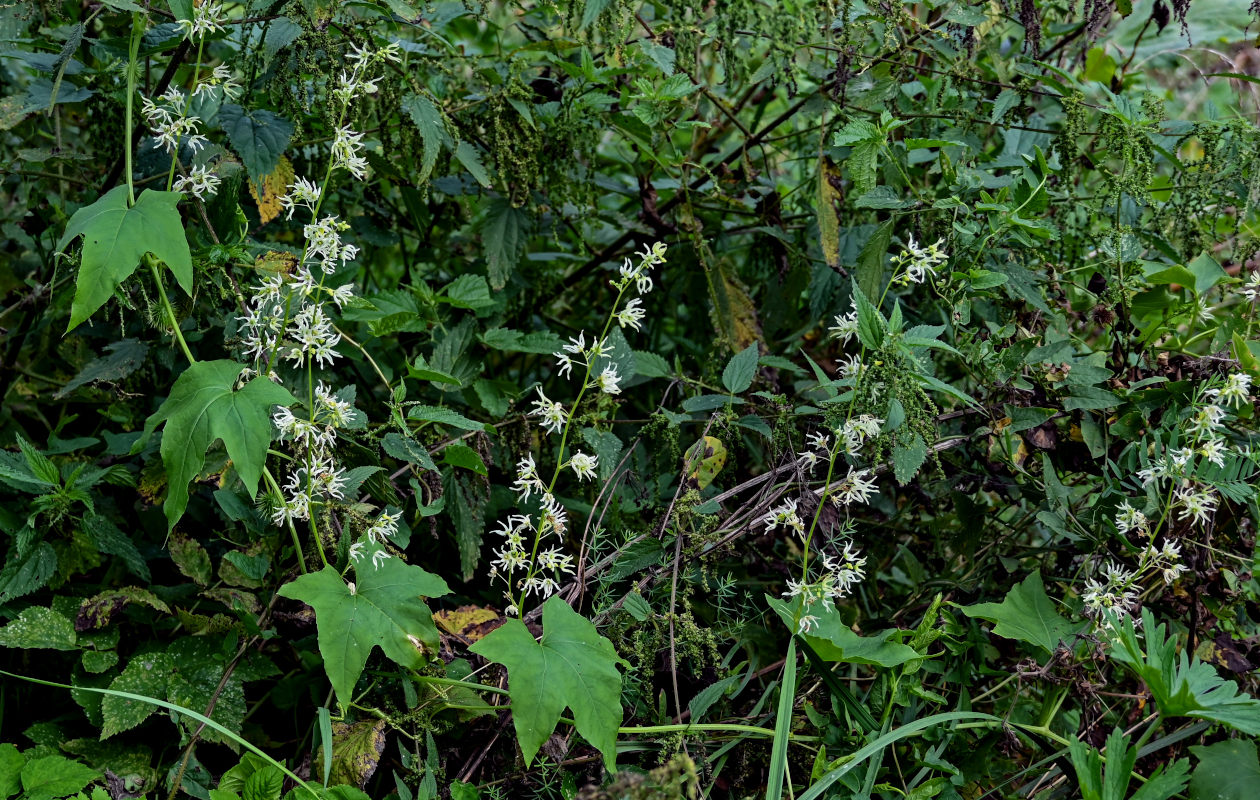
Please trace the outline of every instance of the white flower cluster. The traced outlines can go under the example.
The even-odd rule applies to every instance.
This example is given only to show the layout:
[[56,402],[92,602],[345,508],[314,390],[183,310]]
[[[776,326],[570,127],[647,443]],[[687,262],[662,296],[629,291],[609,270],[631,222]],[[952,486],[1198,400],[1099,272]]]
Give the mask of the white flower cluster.
[[1225,422],[1234,408],[1250,402],[1251,377],[1244,373],[1232,373],[1219,384],[1206,389],[1202,394],[1213,402],[1202,405],[1183,421],[1182,428],[1189,442],[1186,446],[1170,449],[1136,473],[1143,486],[1158,486],[1164,480],[1175,480],[1173,498],[1180,520],[1193,520],[1197,524],[1207,524],[1214,515],[1218,501],[1213,489],[1194,480],[1194,462],[1197,457],[1218,467],[1224,467],[1231,448],[1223,435]]
[[894,274],[900,273],[899,282],[905,284],[913,283],[921,284],[930,276],[935,276],[936,270],[948,261],[948,254],[941,250],[945,240],[941,239],[926,247],[921,247],[911,235],[905,250],[892,258]]
[[1137,619],[1136,609],[1138,600],[1137,583],[1137,573],[1128,571],[1113,562],[1107,562],[1098,576],[1087,579],[1082,599],[1086,614],[1096,619],[1105,627],[1110,627],[1109,616],[1129,615]]
[[[503,546],[494,551],[496,557],[492,564],[490,577],[506,582],[507,614],[517,615],[524,600],[534,595],[544,600],[559,589],[558,578],[573,571],[573,557],[555,545],[542,550],[543,540],[553,536],[562,543],[568,526],[567,514],[552,491],[559,473],[566,468],[570,468],[579,481],[594,479],[599,465],[598,456],[576,451],[566,458],[563,451],[550,483],[543,481],[532,453],[518,461],[516,479],[512,487],[521,503],[528,501],[535,492],[541,496],[537,522],[529,514],[511,514],[495,531],[505,538]],[[598,361],[612,355],[612,348],[605,334],[594,338],[588,346],[586,332],[580,332],[555,353],[560,376],[571,379],[575,364],[583,370],[583,385],[578,397],[592,389],[608,395],[618,395],[622,378],[614,364],[608,363],[595,372]],[[616,320],[622,328],[640,329],[645,313],[637,296],[619,308],[621,298],[632,284],[641,295],[652,290],[651,269],[665,261],[666,244],[658,243],[638,254],[638,264],[627,259],[612,284],[619,292],[604,332]],[[550,400],[540,385],[529,415],[540,418],[543,430],[549,434],[565,431],[572,413],[561,402]]]
[[856,298],[851,298],[852,309],[847,314],[837,315],[833,318],[834,324],[828,329],[831,336],[840,340],[843,345],[847,345],[858,333],[858,313],[856,309]]
[[1139,607],[1140,583],[1145,575],[1157,574],[1166,585],[1170,585],[1186,572],[1188,568],[1182,563],[1179,545],[1167,539],[1162,546],[1157,548],[1152,541],[1140,553],[1137,569],[1130,571],[1110,561],[1106,562],[1096,576],[1087,579],[1082,597],[1085,612],[1106,630],[1111,628],[1113,618],[1123,615],[1133,618],[1135,622],[1140,621]]
[[199,133],[200,117],[188,115],[189,98],[177,88],[172,87],[155,100],[143,96],[141,110],[147,125],[154,134],[157,144],[168,153],[175,154],[182,141],[194,153],[199,152],[209,141],[205,136]]
[[1253,303],[1260,299],[1260,271],[1252,273],[1248,280],[1240,291],[1241,293],[1248,302]]
[[852,587],[861,582],[865,576],[864,568],[866,561],[850,542],[846,542],[842,551],[836,556],[824,555],[821,560],[821,566],[815,579],[798,581],[789,579],[783,596],[787,598],[802,597],[804,614],[798,620],[798,633],[809,633],[818,623],[818,617],[807,613],[814,605],[843,598],[851,592]]
[[177,24],[186,39],[193,40],[202,38],[209,34],[224,30],[224,24],[226,17],[222,4],[217,0],[204,0],[198,5],[193,3],[192,10],[192,19],[179,19]]
[[232,70],[224,64],[214,67],[210,76],[199,81],[193,90],[192,96],[197,97],[203,94],[208,94],[216,90],[220,91],[227,99],[234,99],[241,93],[242,87],[232,77]]
[[[255,362],[258,371],[279,380],[274,368],[277,357],[290,361],[295,369],[314,370],[332,365],[341,355],[335,348],[343,338],[334,325],[329,302],[340,308],[355,296],[352,282],[334,288],[326,285],[328,277],[358,256],[358,248],[341,240],[349,225],[333,215],[319,215],[324,189],[306,178],[297,177],[281,201],[289,220],[299,207],[309,212],[311,221],[302,227],[306,245],[294,268],[267,276],[255,290],[244,315],[239,318],[243,349]],[[278,408],[272,417],[281,439],[293,443],[299,464],[284,486],[282,502],[272,518],[277,526],[297,520],[312,520],[316,505],[344,500],[345,471],[337,466],[333,455],[338,431],[353,425],[356,413],[352,405],[320,380],[302,416],[287,408]],[[354,96],[375,90],[375,84],[363,76],[366,69],[377,62],[400,60],[397,44],[377,50],[355,48],[347,59],[352,66],[334,93],[344,112]],[[361,532],[361,538],[350,547],[349,556],[358,563],[370,547],[374,568],[391,557],[385,546],[397,532],[401,513],[384,511]],[[333,142],[329,173],[344,168],[359,180],[366,176],[366,161],[362,156],[362,135],[340,126]]]

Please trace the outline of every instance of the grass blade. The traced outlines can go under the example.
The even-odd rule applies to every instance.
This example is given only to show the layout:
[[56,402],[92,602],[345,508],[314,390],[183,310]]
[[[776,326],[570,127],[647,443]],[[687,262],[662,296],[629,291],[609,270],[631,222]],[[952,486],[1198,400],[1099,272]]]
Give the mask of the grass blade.
[[796,640],[794,636],[790,641],[785,659],[783,680],[781,686],[774,733],[766,794],[766,800],[781,800],[786,767],[788,742],[795,699],[796,681]]

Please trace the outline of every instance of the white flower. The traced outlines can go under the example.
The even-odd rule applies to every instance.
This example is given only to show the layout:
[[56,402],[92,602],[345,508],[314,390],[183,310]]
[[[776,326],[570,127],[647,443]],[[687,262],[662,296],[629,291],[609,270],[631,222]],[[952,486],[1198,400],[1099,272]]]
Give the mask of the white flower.
[[812,615],[806,615],[799,618],[797,633],[800,634],[807,634],[816,627],[819,621],[817,617]]
[[616,313],[615,318],[622,329],[628,326],[636,330],[641,329],[641,322],[644,317],[646,312],[641,306],[641,298],[634,298],[629,300],[624,309]]
[[904,269],[903,275],[897,281],[901,283],[923,283],[929,275],[934,276],[937,268],[946,263],[949,255],[941,249],[944,242],[942,238],[933,244],[925,248],[919,246],[914,237],[910,235],[906,250],[893,258],[895,269]]
[[556,548],[550,548],[539,553],[537,563],[539,568],[552,570],[564,574],[572,573],[574,569],[572,555],[566,554]]
[[374,569],[378,569],[381,564],[390,559],[390,555],[383,549],[376,549],[372,555],[372,563]]
[[804,525],[797,513],[797,501],[788,497],[781,505],[771,509],[761,520],[766,526],[768,531],[780,527],[803,532]]
[[1224,439],[1219,438],[1212,438],[1201,443],[1199,447],[1198,452],[1203,458],[1219,467],[1224,467],[1224,460],[1227,449]]
[[201,200],[216,194],[221,182],[211,169],[205,166],[194,166],[189,171],[188,177],[182,176],[175,181],[173,185],[174,191],[188,193]]
[[813,450],[808,450],[798,454],[797,463],[800,467],[811,474],[816,466],[821,460],[818,453]]
[[[1222,404],[1232,407],[1249,402],[1249,392],[1252,381],[1251,376],[1244,373],[1232,373],[1227,377],[1223,386],[1206,390],[1204,394]],[[1260,273],[1256,273],[1257,279],[1260,280]]]
[[532,454],[528,454],[517,463],[517,478],[511,489],[518,493],[518,499],[522,501],[527,500],[533,491],[545,492],[546,488],[539,475]]
[[300,206],[304,206],[312,211],[319,200],[322,190],[314,183],[303,177],[297,177],[294,182],[288,188],[288,192],[280,198],[280,204],[287,212],[286,219],[292,219],[293,211]]
[[1219,406],[1210,404],[1203,407],[1192,417],[1186,425],[1187,432],[1194,436],[1211,435],[1220,427],[1227,414],[1226,410]]
[[1114,521],[1121,535],[1127,535],[1132,531],[1144,532],[1147,530],[1148,520],[1142,512],[1135,509],[1126,500],[1119,508]]
[[528,415],[541,417],[543,429],[551,433],[558,432],[566,424],[567,416],[564,405],[552,401],[546,397],[540,385],[537,389],[538,399],[533,401],[534,410]]
[[365,543],[360,541],[351,545],[348,553],[350,558],[357,563],[363,556],[363,550],[365,547]]
[[1211,489],[1197,489],[1193,487],[1185,487],[1174,492],[1174,498],[1182,507],[1178,518],[1184,520],[1192,518],[1201,525],[1209,522],[1216,509],[1217,500]]
[[621,390],[619,386],[620,378],[615,365],[608,364],[600,373],[596,378],[592,386],[597,387],[604,393],[612,395],[619,394]]
[[834,317],[834,324],[828,329],[832,337],[839,339],[843,344],[847,344],[850,340],[856,336],[858,332],[858,316],[855,310],[843,315],[838,315]]
[[1253,303],[1260,299],[1260,271],[1252,273],[1248,281],[1241,290],[1241,293],[1248,301]]
[[859,355],[850,355],[845,357],[841,357],[837,363],[837,374],[842,379],[853,378],[862,374],[866,368]]
[[387,511],[381,513],[377,520],[365,531],[366,538],[374,544],[391,538],[397,533],[399,521],[401,517],[401,511],[391,514]]
[[224,30],[224,22],[226,18],[221,3],[216,0],[204,0],[201,4],[192,6],[192,19],[179,19],[177,24],[186,39],[199,39],[208,34]]
[[598,457],[583,453],[574,453],[568,461],[568,465],[573,469],[579,480],[590,479],[596,477],[595,469],[597,468]]
[[348,283],[333,290],[324,289],[330,293],[332,301],[340,308],[354,297],[354,284]]
[[825,556],[823,560],[824,577],[823,586],[828,596],[839,599],[847,595],[853,586],[864,578],[864,567],[866,560],[855,548],[852,542],[847,542],[837,557]]
[[870,471],[865,469],[856,471],[850,465],[848,473],[837,489],[833,499],[837,504],[847,506],[855,502],[863,504],[867,503],[872,495],[877,494],[876,481],[870,477]]
[[540,511],[540,520],[538,529],[542,534],[553,533],[560,537],[567,531],[567,513],[552,494],[544,493],[542,497],[542,507]]
[[337,130],[332,146],[332,169],[344,168],[355,178],[361,180],[366,177],[368,165],[366,159],[361,154],[364,148],[362,142],[363,134],[355,132],[348,127],[343,126]]

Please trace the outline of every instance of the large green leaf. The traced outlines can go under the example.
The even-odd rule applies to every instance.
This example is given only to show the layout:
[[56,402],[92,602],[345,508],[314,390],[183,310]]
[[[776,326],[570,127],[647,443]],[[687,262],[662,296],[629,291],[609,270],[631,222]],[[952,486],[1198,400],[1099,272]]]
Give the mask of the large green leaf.
[[1257,746],[1253,740],[1233,739],[1219,742],[1209,746],[1192,746],[1190,750],[1198,760],[1190,781],[1189,790],[1191,800],[1254,800],[1260,783],[1260,760],[1257,755]]
[[233,147],[240,156],[255,184],[261,184],[264,178],[274,171],[294,131],[294,124],[271,111],[261,110],[247,111],[239,105],[228,103],[219,108],[218,118]]
[[193,363],[176,381],[168,398],[146,424],[145,434],[149,436],[160,422],[166,421],[161,446],[161,454],[168,474],[169,486],[164,508],[169,528],[173,527],[183,514],[188,502],[188,484],[202,469],[207,449],[217,438],[222,441],[250,495],[255,493],[271,439],[269,411],[273,405],[288,405],[296,400],[287,390],[263,377],[257,377],[238,390],[233,387],[245,366],[229,360]]
[[1057,649],[1061,641],[1071,643],[1072,635],[1082,630],[1084,625],[1072,623],[1058,614],[1046,592],[1039,572],[1034,572],[1008,592],[1002,603],[982,603],[960,608],[969,617],[984,619],[995,624],[992,632],[996,635],[1033,644],[1050,653]]
[[413,94],[403,98],[400,104],[401,109],[407,113],[421,135],[423,150],[418,174],[414,176],[415,183],[422,184],[429,176],[435,165],[442,146],[452,147],[452,140],[446,129],[445,119],[441,111],[429,97],[421,94]]
[[1214,667],[1177,650],[1175,637],[1167,636],[1167,627],[1162,624],[1157,625],[1150,609],[1142,608],[1142,616],[1145,644],[1144,651],[1132,618],[1126,616],[1119,620],[1116,627],[1118,638],[1111,652],[1111,658],[1125,665],[1146,683],[1162,715],[1166,717],[1186,716],[1226,724],[1253,736],[1260,736],[1260,700],[1245,693],[1240,693],[1236,683],[1220,677]]
[[[807,613],[817,620],[808,633],[800,636],[823,661],[887,667],[897,666],[921,656],[913,647],[890,640],[900,632],[892,629],[866,637],[858,635],[845,623],[831,602],[812,604]],[[767,594],[766,601],[788,628],[794,632],[798,629],[797,606],[782,600]]]
[[722,375],[723,386],[732,394],[742,393],[750,387],[756,375],[757,365],[759,354],[759,344],[755,342],[734,355],[727,364]]
[[616,734],[621,721],[621,676],[616,665],[623,663],[610,642],[599,634],[595,626],[573,610],[556,594],[543,605],[542,621],[544,634],[539,642],[519,619],[511,619],[469,648],[475,653],[507,667],[515,729],[527,766],[552,733],[565,707],[571,708],[578,732],[602,753],[609,770],[615,766]]
[[99,773],[87,766],[58,755],[49,755],[29,760],[23,768],[21,774],[22,787],[25,791],[22,800],[49,800],[75,794],[99,777]]
[[0,629],[0,647],[10,648],[72,650],[77,649],[77,635],[72,621],[50,608],[32,606],[22,611],[18,618]]
[[421,642],[436,650],[439,636],[430,609],[420,597],[441,597],[450,591],[444,580],[397,558],[390,558],[373,567],[374,550],[365,551],[355,570],[356,583],[348,584],[334,567],[327,566],[319,572],[303,575],[279,590],[282,596],[302,601],[315,610],[319,645],[326,672],[341,703],[347,704],[352,700],[354,687],[373,648],[378,645],[390,659],[405,667],[421,667],[426,661],[418,646]]
[[145,190],[130,208],[127,204],[127,188],[119,185],[94,203],[77,211],[71,218],[56,248],[60,252],[77,236],[83,236],[83,246],[68,330],[73,329],[87,319],[106,302],[118,286],[134,272],[145,253],[151,253],[166,263],[183,289],[191,295],[193,278],[191,255],[177,206],[183,193]]

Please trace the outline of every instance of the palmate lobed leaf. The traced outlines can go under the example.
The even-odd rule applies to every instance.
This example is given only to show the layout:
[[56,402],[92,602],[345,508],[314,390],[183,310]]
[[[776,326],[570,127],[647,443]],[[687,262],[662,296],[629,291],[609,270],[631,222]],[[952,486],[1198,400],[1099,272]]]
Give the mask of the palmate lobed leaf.
[[204,466],[206,451],[216,439],[222,440],[250,496],[256,492],[271,439],[270,408],[275,405],[288,405],[296,401],[288,390],[262,377],[255,378],[236,391],[234,387],[245,366],[229,360],[196,362],[177,379],[168,398],[146,422],[145,437],[151,435],[159,423],[166,421],[160,450],[170,484],[163,508],[171,529],[182,516],[189,500],[188,485]]
[[543,605],[542,622],[544,634],[539,642],[520,619],[512,619],[469,647],[471,651],[507,668],[515,729],[527,766],[552,733],[565,707],[571,708],[578,732],[602,753],[610,771],[615,767],[617,730],[621,722],[621,676],[616,665],[625,663],[617,654],[611,642],[599,634],[595,625],[576,612],[556,594]]
[[348,584],[334,567],[326,566],[321,571],[304,575],[281,588],[279,595],[304,602],[315,610],[319,645],[326,672],[341,703],[347,704],[352,700],[354,687],[373,648],[379,646],[388,658],[405,667],[420,667],[426,661],[416,642],[437,649],[439,636],[430,609],[420,597],[440,597],[450,592],[445,581],[417,566],[406,564],[397,558],[390,558],[373,567],[373,550],[365,551],[355,570],[356,583]]
[[76,237],[83,236],[83,249],[67,332],[85,321],[106,302],[118,286],[132,274],[147,252],[165,262],[184,291],[191,294],[193,279],[191,255],[177,205],[183,193],[143,190],[132,207],[127,205],[127,187],[119,186],[104,195],[94,203],[79,210],[72,216],[56,248],[59,253]]
[[1031,574],[1022,582],[1009,591],[1001,603],[982,603],[960,608],[964,614],[994,623],[993,634],[1033,644],[1050,653],[1057,649],[1061,642],[1072,643],[1072,636],[1084,627],[1080,624],[1075,624],[1060,616],[1045,591],[1039,571]]
[[1112,658],[1126,666],[1146,683],[1162,715],[1166,717],[1187,716],[1225,724],[1253,736],[1260,736],[1260,700],[1238,689],[1237,683],[1218,676],[1215,668],[1184,652],[1177,653],[1176,637],[1167,636],[1167,625],[1157,624],[1149,609],[1142,608],[1142,623],[1146,648],[1141,647],[1133,620],[1126,616],[1117,622],[1118,639],[1111,651]]

